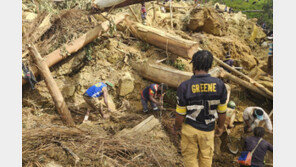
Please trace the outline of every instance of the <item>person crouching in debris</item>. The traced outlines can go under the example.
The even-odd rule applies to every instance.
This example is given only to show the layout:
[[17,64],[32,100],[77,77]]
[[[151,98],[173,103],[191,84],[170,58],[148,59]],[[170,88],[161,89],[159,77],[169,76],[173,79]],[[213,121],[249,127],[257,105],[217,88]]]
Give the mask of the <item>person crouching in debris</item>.
[[195,53],[192,59],[194,75],[188,80],[181,83],[177,90],[177,102],[175,118],[175,122],[173,134],[175,135],[181,132],[181,151],[185,167],[212,167],[212,161],[214,148],[215,122],[218,118],[218,126],[216,129],[216,135],[217,137],[221,136],[225,129],[224,125],[225,123],[227,104],[226,105],[227,97],[227,89],[223,81],[218,78],[212,77],[208,73],[209,69],[212,67],[213,57],[212,53],[206,50],[202,50]]
[[[110,105],[109,107],[108,100],[108,91],[109,87],[113,87],[115,86],[111,83],[107,81],[108,82],[100,82],[88,88],[86,92],[83,95],[83,97],[87,104],[91,107],[96,111],[99,111],[102,117],[106,119],[110,117],[109,113],[111,112]],[[108,113],[106,113],[104,113],[102,104],[99,102],[99,98],[103,95],[104,97],[104,103],[105,103],[107,107]],[[88,120],[89,113],[89,109],[84,119],[84,122]]]
[[168,88],[168,86],[166,84],[162,83],[160,85],[156,84],[152,84],[147,87],[142,91],[141,96],[141,101],[143,108],[143,112],[146,113],[148,112],[148,103],[149,101],[151,106],[153,110],[154,111],[159,111],[158,105],[162,111],[163,107],[163,97],[165,93],[165,92]]
[[[232,60],[229,52],[228,51],[225,57],[225,60],[223,62],[231,67],[233,67],[234,63],[234,60]],[[222,68],[228,72],[232,72],[230,70],[224,67]]]
[[234,101],[229,101],[227,105],[226,117],[225,124],[227,128],[233,128],[234,126],[234,122],[236,115],[236,111],[237,113],[236,109],[235,111],[236,105]]
[[250,136],[245,139],[244,146],[244,150],[247,151],[252,152],[250,151],[254,150],[252,156],[251,162],[251,166],[258,167],[263,167],[265,166],[264,161],[264,156],[265,156],[267,151],[269,150],[269,151],[273,152],[273,147],[270,143],[263,139],[265,133],[265,129],[262,127],[256,127],[253,132],[254,134],[254,136]]
[[246,132],[250,132],[255,129],[254,128],[259,126],[259,124],[261,121],[265,121],[267,128],[271,134],[272,132],[272,124],[270,119],[266,112],[261,108],[259,107],[248,107],[244,110],[243,114],[243,118],[246,125],[245,126],[244,131]]
[[141,6],[142,4],[141,8],[141,12],[142,24],[145,25],[146,25],[146,18],[147,14],[144,0],[142,3],[141,1]]
[[28,82],[29,82],[30,85],[33,90],[36,88],[34,86],[37,82],[34,75],[33,75],[32,71],[30,71],[28,67],[26,67],[22,62],[22,78],[23,78]]

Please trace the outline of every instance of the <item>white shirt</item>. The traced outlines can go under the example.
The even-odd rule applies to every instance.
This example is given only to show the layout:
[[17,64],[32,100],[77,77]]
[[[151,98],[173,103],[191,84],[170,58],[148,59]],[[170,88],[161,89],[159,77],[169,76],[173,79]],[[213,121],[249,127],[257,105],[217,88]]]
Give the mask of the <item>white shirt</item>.
[[252,130],[253,129],[259,125],[260,119],[259,121],[256,117],[255,119],[253,115],[253,110],[256,109],[261,109],[263,112],[263,121],[265,121],[267,128],[267,129],[271,131],[272,129],[272,124],[270,119],[266,112],[261,108],[259,107],[248,107],[244,110],[243,115],[244,120],[248,120],[250,122],[251,126]]

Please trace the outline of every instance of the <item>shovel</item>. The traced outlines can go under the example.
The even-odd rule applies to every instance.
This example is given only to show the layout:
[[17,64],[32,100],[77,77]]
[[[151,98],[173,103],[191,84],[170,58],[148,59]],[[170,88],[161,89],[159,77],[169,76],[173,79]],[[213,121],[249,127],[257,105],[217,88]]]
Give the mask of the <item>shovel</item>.
[[238,153],[238,147],[233,145],[234,144],[231,139],[229,135],[230,132],[228,131],[231,131],[226,128],[228,142],[227,145],[228,148],[231,153],[236,154]]

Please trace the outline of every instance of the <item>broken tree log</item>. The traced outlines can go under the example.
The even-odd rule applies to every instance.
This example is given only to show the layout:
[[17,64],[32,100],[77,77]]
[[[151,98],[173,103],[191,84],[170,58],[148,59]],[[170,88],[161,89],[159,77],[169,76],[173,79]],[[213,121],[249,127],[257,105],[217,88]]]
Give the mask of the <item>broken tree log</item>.
[[[146,42],[154,45],[162,49],[167,50],[175,54],[187,59],[191,59],[193,54],[197,51],[199,50],[198,43],[190,40],[186,40],[182,38],[162,31],[155,28],[150,27],[137,23],[126,20],[128,26],[132,34],[136,37]],[[251,85],[249,85],[251,82],[252,87],[257,87],[251,90],[253,90],[258,93],[257,89],[259,89],[260,94],[264,95],[264,97],[268,97],[270,99],[274,98],[273,97],[273,93],[266,88],[265,87],[249,77],[236,70],[223,62],[214,56],[214,58],[219,64],[235,73],[236,74],[241,76],[249,81],[248,84],[244,84],[245,86],[248,85],[247,88]],[[229,76],[236,81],[234,81],[234,83],[238,81],[235,76]],[[244,83],[246,82],[242,82],[240,83]]]
[[127,24],[126,25],[130,30],[133,36],[134,36],[148,43],[158,47],[162,49],[167,50],[172,53],[176,54],[186,59],[191,59],[192,55],[197,51],[198,51],[198,43],[194,41],[187,40],[180,37],[155,28],[143,25],[139,23],[133,22],[126,19]]
[[220,77],[229,79],[230,80],[246,88],[263,96],[271,100],[273,100],[273,97],[267,94],[262,90],[257,87],[256,88],[253,84],[246,81],[231,74],[220,68],[221,70]]
[[[50,67],[54,65],[64,59],[69,55],[76,52],[95,39],[99,36],[104,32],[108,31],[110,27],[110,25],[109,21],[105,21],[105,22],[89,31],[88,32],[77,39],[63,46],[44,57],[44,59],[48,67]],[[114,24],[117,24],[123,21],[127,15],[128,14],[119,14],[121,15],[117,15],[114,19]],[[37,76],[38,74],[38,69],[33,66],[30,68],[34,75]],[[22,85],[26,84],[26,80],[22,79]]]
[[[134,4],[143,2],[143,0],[93,0],[92,2],[92,6],[93,6],[98,9],[99,9],[100,12],[109,11],[112,7],[113,9],[127,6],[132,5]],[[145,2],[154,1],[156,0],[145,0]]]
[[[168,86],[176,88],[184,81],[185,81],[191,78],[193,74],[192,72],[187,72],[174,69],[164,65],[148,63],[146,62],[130,62],[130,65],[143,77],[147,79],[151,80],[155,82],[168,84]],[[209,73],[214,77],[218,77],[220,74],[220,69],[218,68],[214,68],[209,71]]]
[[235,74],[236,74],[244,78],[249,82],[253,84],[255,86],[262,90],[266,94],[272,97],[273,97],[273,93],[262,85],[246,75],[245,75],[234,68],[225,63],[218,58],[214,56],[213,56],[215,61],[222,66],[228,69]]
[[[164,83],[168,84],[168,86],[176,88],[183,82],[191,78],[193,74],[194,73],[182,71],[168,67],[168,66],[158,64],[154,64],[145,62],[130,62],[131,67],[134,69],[143,77],[149,80],[160,83]],[[265,97],[272,100],[273,98],[274,97],[270,96],[260,89],[256,87],[252,84],[227,72],[220,67],[215,67],[210,70],[209,73],[213,77],[219,77],[226,78],[244,87]]]
[[54,101],[54,102],[59,114],[60,114],[62,120],[66,125],[70,126],[74,126],[75,124],[70,113],[62,95],[60,90],[59,89],[50,72],[49,68],[46,63],[37,50],[33,44],[32,43],[30,47],[29,45],[29,50],[31,53],[32,57],[38,68],[40,72],[44,78],[48,89]]

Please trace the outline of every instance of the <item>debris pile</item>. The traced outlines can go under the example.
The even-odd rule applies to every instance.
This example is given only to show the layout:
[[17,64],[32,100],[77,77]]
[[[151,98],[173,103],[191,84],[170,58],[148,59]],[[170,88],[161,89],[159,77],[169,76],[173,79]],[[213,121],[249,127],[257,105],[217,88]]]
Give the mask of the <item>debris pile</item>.
[[[43,8],[37,9],[36,5],[23,0],[23,62],[28,65],[31,69],[35,66],[28,50],[28,44],[33,43],[43,57],[58,49],[62,60],[50,67],[51,73],[67,104],[76,125],[75,127],[64,127],[50,94],[42,77],[38,77],[38,82],[33,91],[24,84],[22,96],[22,124],[23,128],[22,147],[23,166],[58,165],[65,166],[183,166],[179,148],[179,139],[174,138],[171,132],[174,122],[173,111],[168,109],[163,111],[146,115],[142,113],[141,99],[140,92],[153,81],[162,80],[169,82],[171,88],[165,96],[165,108],[176,108],[175,88],[184,80],[192,75],[192,69],[190,59],[193,53],[200,49],[206,49],[212,52],[214,56],[222,60],[228,52],[235,61],[235,66],[243,67],[240,72],[273,91],[273,79],[267,71],[267,47],[261,44],[265,41],[265,35],[260,27],[256,26],[256,20],[247,19],[243,13],[225,13],[217,11],[209,4],[197,8],[193,2],[172,2],[172,18],[168,2],[165,6],[166,14],[160,10],[161,5],[153,1],[146,3],[147,13],[147,22],[146,27],[138,22],[140,15],[140,4],[135,4],[128,7],[119,8],[98,14],[91,14],[87,11],[80,9],[85,7],[86,3],[77,1],[78,7],[71,8],[62,2],[51,2],[55,4],[48,7],[56,12]],[[83,98],[83,94],[91,85],[103,81],[109,81],[115,85],[114,89],[109,91],[109,103],[112,107],[112,113],[109,120],[105,120],[95,111],[91,111],[88,122],[82,123],[83,119],[88,107]],[[231,99],[235,101],[238,106],[238,113],[236,117],[236,125],[231,135],[231,140],[239,143],[242,136],[242,113],[245,107],[259,105],[268,110],[272,108],[272,102],[255,94],[236,83],[230,81],[231,93]],[[228,140],[223,136],[216,142],[221,144],[215,155],[213,166],[237,166],[233,161],[237,158],[226,150],[224,143]],[[89,31],[102,26],[104,30],[87,44],[83,43],[81,49],[73,49],[70,55],[66,47]],[[127,13],[126,19],[115,25],[115,19]],[[267,161],[272,163],[272,156],[268,155]],[[151,73],[145,73],[146,77],[142,74],[149,69]],[[217,62],[212,69],[217,69]],[[106,23],[104,28],[102,23]]]

